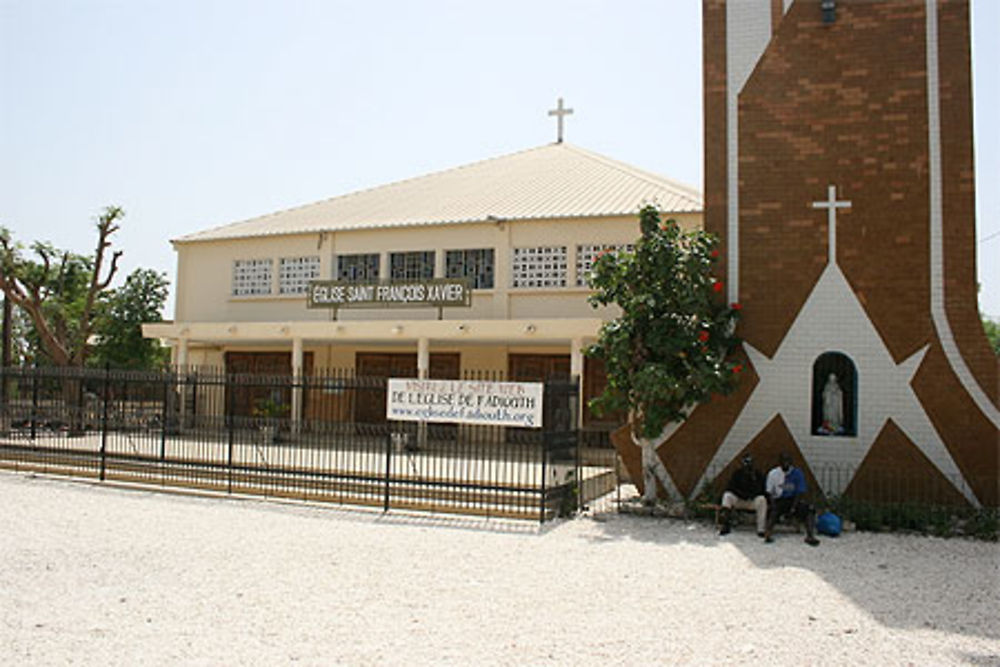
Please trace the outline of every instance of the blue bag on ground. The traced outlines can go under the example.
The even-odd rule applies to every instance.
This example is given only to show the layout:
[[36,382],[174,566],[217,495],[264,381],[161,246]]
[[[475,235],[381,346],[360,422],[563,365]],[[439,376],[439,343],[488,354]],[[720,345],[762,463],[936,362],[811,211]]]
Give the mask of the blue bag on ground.
[[833,537],[837,536],[841,533],[842,527],[842,521],[836,514],[826,511],[818,516],[816,522],[816,529],[819,533]]

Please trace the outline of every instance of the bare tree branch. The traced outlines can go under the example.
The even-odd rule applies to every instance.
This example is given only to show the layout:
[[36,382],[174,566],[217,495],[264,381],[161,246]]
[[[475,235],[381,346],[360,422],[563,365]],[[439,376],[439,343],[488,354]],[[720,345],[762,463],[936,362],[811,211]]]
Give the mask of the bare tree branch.
[[118,263],[123,251],[116,251],[112,255],[108,272],[103,281],[100,276],[106,251],[111,245],[110,237],[121,228],[116,221],[125,215],[122,208],[110,205],[99,218],[97,223],[98,237],[90,283],[80,323],[80,334],[83,341],[75,358],[79,357],[81,364],[87,354],[86,342],[89,338],[93,328],[92,314],[94,304],[99,293],[109,286],[118,269]]
[[[106,254],[112,244],[111,238],[120,228],[118,222],[125,213],[120,207],[111,206],[106,208],[97,220],[98,238],[95,254],[90,269],[83,309],[76,320],[75,332],[63,311],[46,313],[46,303],[57,295],[64,297],[72,288],[71,284],[79,274],[78,262],[70,252],[60,253],[47,244],[36,243],[31,247],[40,260],[40,267],[20,258],[19,246],[11,241],[9,231],[0,226],[0,290],[30,317],[43,347],[56,365],[83,365],[88,353],[87,342],[94,328],[94,315],[95,305],[101,293],[108,288],[117,271],[121,251],[112,252],[106,275],[102,277]],[[58,268],[53,276],[53,261],[58,256]]]

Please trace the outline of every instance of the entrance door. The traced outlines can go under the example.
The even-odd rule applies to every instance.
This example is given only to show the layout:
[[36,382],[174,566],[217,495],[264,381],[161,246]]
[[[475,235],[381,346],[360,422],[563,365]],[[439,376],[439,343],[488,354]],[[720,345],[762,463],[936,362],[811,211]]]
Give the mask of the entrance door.
[[[358,399],[355,405],[355,422],[375,424],[385,423],[387,381],[389,377],[404,378],[417,378],[417,353],[377,353],[357,352],[356,357],[356,373],[359,378],[369,378],[372,384],[358,389]],[[460,355],[456,353],[440,353],[429,355],[429,378],[434,379],[459,379],[460,369]]]
[[[291,406],[291,381],[292,369],[290,352],[226,352],[225,357],[226,372],[230,374],[243,374],[251,376],[272,376],[258,381],[250,379],[246,382],[238,382],[229,387],[233,393],[231,404],[234,416],[252,416],[256,407],[262,402],[269,399],[278,405]],[[310,351],[303,354],[304,375],[310,375],[313,365],[313,356]]]

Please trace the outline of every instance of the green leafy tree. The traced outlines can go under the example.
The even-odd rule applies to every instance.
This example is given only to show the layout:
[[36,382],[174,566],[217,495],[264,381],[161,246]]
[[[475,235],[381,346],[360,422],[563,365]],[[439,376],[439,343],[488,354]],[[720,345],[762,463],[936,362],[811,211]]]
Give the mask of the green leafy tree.
[[672,219],[662,223],[656,207],[645,206],[639,214],[641,236],[632,251],[621,250],[604,253],[595,261],[590,282],[595,291],[589,298],[592,307],[618,305],[621,315],[603,324],[597,343],[588,348],[587,355],[604,361],[608,381],[604,392],[590,403],[597,414],[628,413],[633,440],[642,450],[646,501],[655,500],[657,478],[670,490],[673,485],[655,450],[665,439],[669,425],[683,421],[696,405],[709,401],[713,394],[731,393],[744,366],[731,356],[740,342],[734,332],[740,309],[739,304],[725,304],[723,283],[712,275],[718,257],[717,238],[701,230],[686,232]]
[[26,315],[33,326],[28,338],[37,341],[36,360],[46,360],[55,366],[84,366],[89,350],[88,341],[94,329],[100,299],[117,271],[121,251],[109,252],[112,237],[119,228],[118,222],[125,213],[118,207],[107,207],[97,220],[98,240],[94,256],[87,257],[59,250],[47,243],[37,242],[31,245],[35,258],[26,257],[20,244],[15,242],[6,228],[0,227],[0,286],[6,297]]
[[142,369],[148,370],[163,366],[169,357],[169,352],[156,340],[143,337],[141,327],[143,322],[157,322],[162,320],[161,312],[167,297],[168,281],[164,275],[153,270],[140,268],[132,272],[121,287],[110,291],[103,297],[99,317],[94,330],[96,341],[89,361],[91,365],[102,366],[106,364],[119,368]]
[[1000,322],[983,316],[982,322],[987,338],[995,354],[1000,358]]

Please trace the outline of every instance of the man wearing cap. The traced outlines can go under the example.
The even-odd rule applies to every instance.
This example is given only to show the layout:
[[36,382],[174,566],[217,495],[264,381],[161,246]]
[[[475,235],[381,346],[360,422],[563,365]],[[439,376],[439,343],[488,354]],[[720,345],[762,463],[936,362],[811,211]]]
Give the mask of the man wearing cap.
[[754,509],[756,513],[756,526],[758,536],[764,537],[767,512],[767,501],[765,495],[764,476],[754,467],[752,457],[748,454],[743,457],[741,467],[736,470],[731,477],[722,497],[720,519],[720,535],[727,535],[731,530],[732,509]]
[[783,516],[791,516],[805,524],[807,536],[804,541],[811,546],[817,546],[820,542],[814,537],[815,510],[805,497],[808,489],[803,471],[792,465],[791,457],[786,452],[779,455],[779,464],[768,473],[765,484],[770,506],[765,533],[765,542],[773,542],[772,533],[774,524]]

